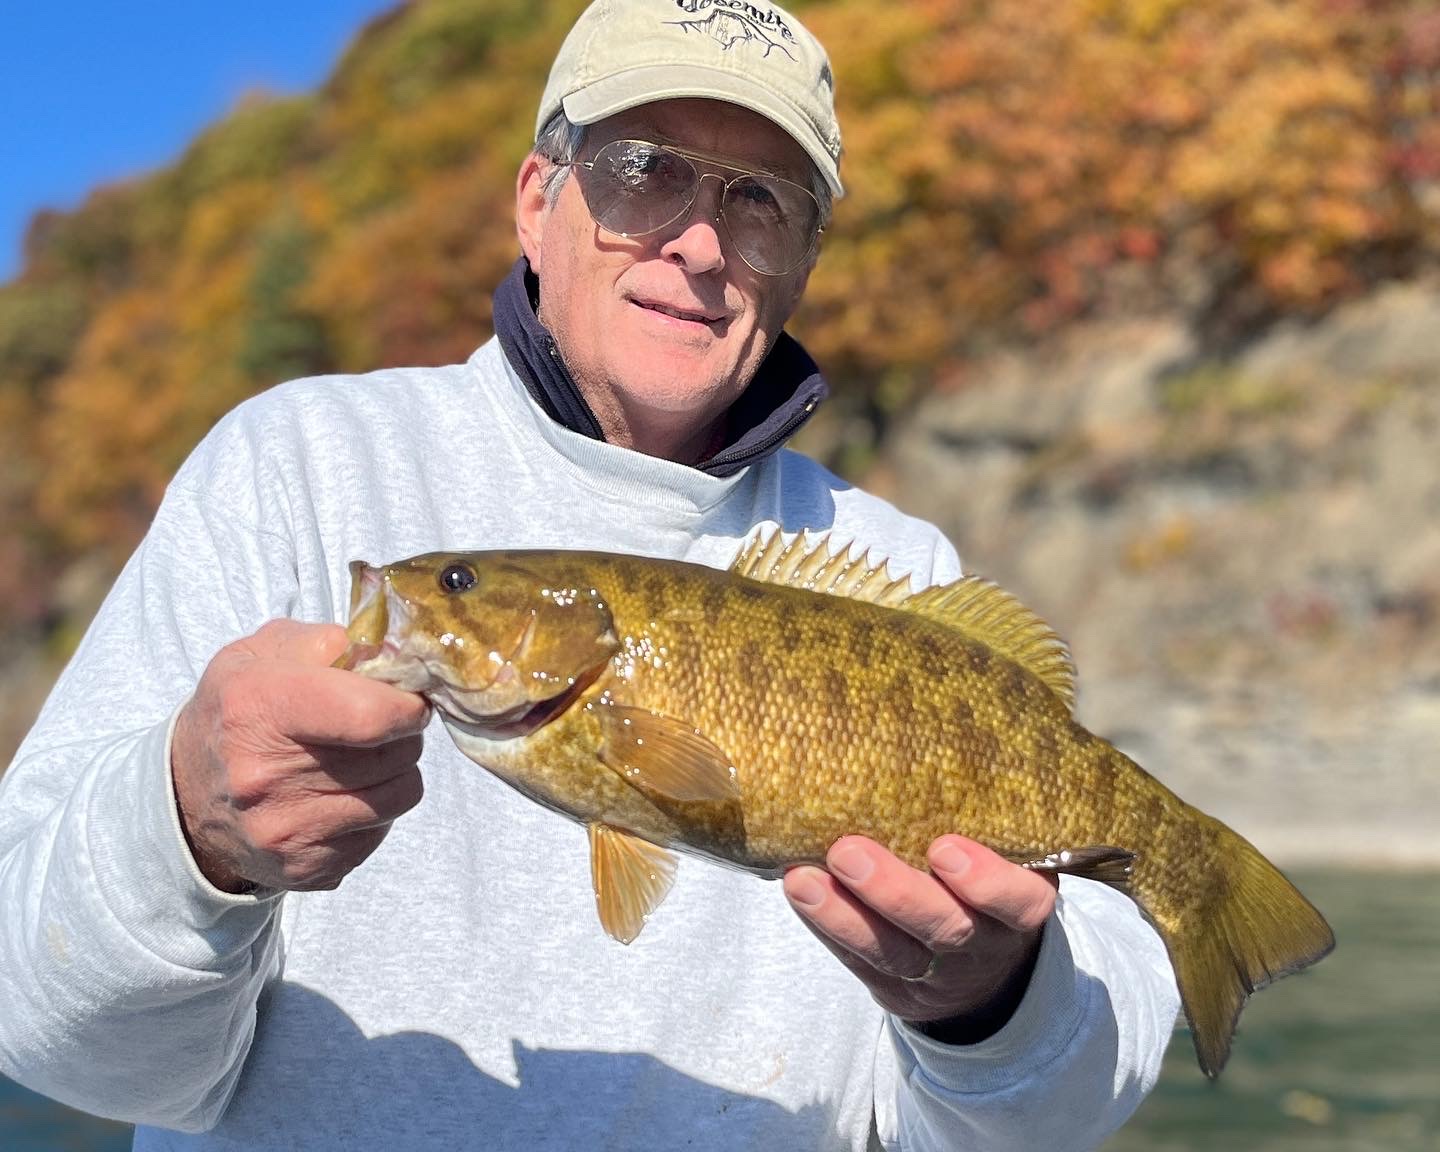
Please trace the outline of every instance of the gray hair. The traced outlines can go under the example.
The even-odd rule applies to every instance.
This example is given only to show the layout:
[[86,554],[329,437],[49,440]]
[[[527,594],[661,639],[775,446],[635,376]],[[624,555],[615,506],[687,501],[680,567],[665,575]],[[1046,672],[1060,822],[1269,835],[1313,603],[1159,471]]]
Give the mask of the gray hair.
[[542,177],[541,187],[547,206],[554,207],[564,182],[570,170],[569,165],[579,157],[586,135],[586,126],[573,124],[562,110],[557,111],[546,123],[538,135],[533,148],[535,153],[553,162],[551,167]]
[[[547,204],[553,208],[570,169],[569,165],[579,158],[586,136],[586,126],[573,124],[561,108],[548,120],[537,136],[533,151],[553,162],[552,167],[543,175],[541,186]],[[829,186],[817,167],[811,162],[808,166],[808,187],[819,203],[821,226],[828,226],[833,208],[833,199]]]

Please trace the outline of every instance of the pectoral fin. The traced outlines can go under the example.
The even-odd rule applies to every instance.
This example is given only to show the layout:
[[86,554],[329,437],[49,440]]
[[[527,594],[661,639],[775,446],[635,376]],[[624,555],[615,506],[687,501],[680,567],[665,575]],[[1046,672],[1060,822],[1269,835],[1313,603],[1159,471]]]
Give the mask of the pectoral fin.
[[664,801],[723,801],[737,799],[739,794],[730,758],[690,725],[649,711],[617,705],[596,706],[602,734],[599,750],[600,760],[643,794]]
[[1122,890],[1128,887],[1136,854],[1120,847],[1101,845],[1054,852],[1040,858],[1021,862],[1021,866],[1031,870],[1073,875],[1097,881]]
[[676,859],[669,851],[603,823],[593,823],[588,826],[591,852],[592,880],[599,917],[607,934],[626,945],[638,936],[651,912],[662,902],[674,882]]

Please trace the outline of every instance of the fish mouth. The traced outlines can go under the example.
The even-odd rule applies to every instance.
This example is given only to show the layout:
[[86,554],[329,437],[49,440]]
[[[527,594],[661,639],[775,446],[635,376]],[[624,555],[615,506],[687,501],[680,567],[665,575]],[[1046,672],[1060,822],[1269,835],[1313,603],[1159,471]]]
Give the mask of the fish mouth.
[[351,588],[349,621],[346,628],[349,644],[332,665],[346,671],[358,671],[407,690],[419,692],[425,685],[418,682],[425,676],[421,663],[413,656],[403,652],[395,637],[404,630],[408,617],[408,608],[395,591],[385,569],[372,566],[360,560],[350,562]]
[[346,631],[349,644],[343,653],[334,662],[332,666],[354,672],[360,665],[375,659],[381,654],[388,631],[389,617],[387,598],[383,593],[385,583],[383,571],[362,560],[354,560],[348,564],[351,580],[348,620]]

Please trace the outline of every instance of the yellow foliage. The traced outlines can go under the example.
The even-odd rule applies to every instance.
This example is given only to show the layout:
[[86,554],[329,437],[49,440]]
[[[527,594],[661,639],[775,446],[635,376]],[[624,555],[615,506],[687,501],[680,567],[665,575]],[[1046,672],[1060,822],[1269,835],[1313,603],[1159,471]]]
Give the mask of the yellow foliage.
[[[862,396],[872,412],[902,404],[979,348],[1042,334],[1078,316],[1139,308],[1179,311],[1208,323],[1322,309],[1377,277],[1440,255],[1440,57],[1431,0],[890,0],[795,0],[794,6],[830,48],[846,145],[843,170],[848,190],[824,239],[822,258],[794,327],[841,391]],[[26,276],[0,299],[0,413],[24,410],[38,428],[6,445],[5,507],[39,507],[32,535],[121,550],[136,537],[176,462],[219,414],[296,359],[314,371],[461,359],[488,335],[490,295],[514,258],[513,183],[551,57],[584,0],[413,0],[370,25],[320,92],[302,99],[252,102],[202,136],[173,170],[95,195],[81,211],[36,226]],[[1136,552],[1147,564],[1181,547],[1175,533]]]
[[116,298],[95,321],[69,369],[53,383],[37,436],[41,459],[57,462],[47,469],[36,496],[36,514],[62,541],[78,549],[127,546],[142,528],[176,461],[160,459],[154,449],[183,399],[164,384],[164,350],[172,332],[163,299],[133,291]]
[[1154,37],[1170,24],[1171,20],[1190,4],[1191,0],[1092,0],[1083,7],[1085,11],[1098,22],[1108,22],[1117,26],[1130,36],[1143,39]]

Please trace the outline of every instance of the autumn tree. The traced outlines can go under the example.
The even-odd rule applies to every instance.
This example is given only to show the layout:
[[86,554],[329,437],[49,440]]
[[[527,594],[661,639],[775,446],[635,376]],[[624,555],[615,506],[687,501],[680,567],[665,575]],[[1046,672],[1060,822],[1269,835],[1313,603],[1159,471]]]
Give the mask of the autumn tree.
[[[796,327],[847,402],[876,424],[991,345],[1039,339],[1078,318],[1148,310],[1178,315],[1209,340],[1233,339],[1282,315],[1314,315],[1382,280],[1433,265],[1440,205],[1440,19],[1429,0],[893,0],[878,20],[873,0],[819,0],[794,5],[830,48],[846,145],[846,186]],[[142,532],[172,470],[225,409],[292,374],[460,360],[488,336],[490,295],[516,256],[512,186],[550,60],[583,0],[413,0],[367,27],[319,91],[286,99],[251,96],[161,173],[96,192],[78,212],[41,215],[31,228],[21,278],[0,290],[0,501],[7,524],[0,566],[0,615],[43,615],[43,573],[88,549],[119,561]]]

